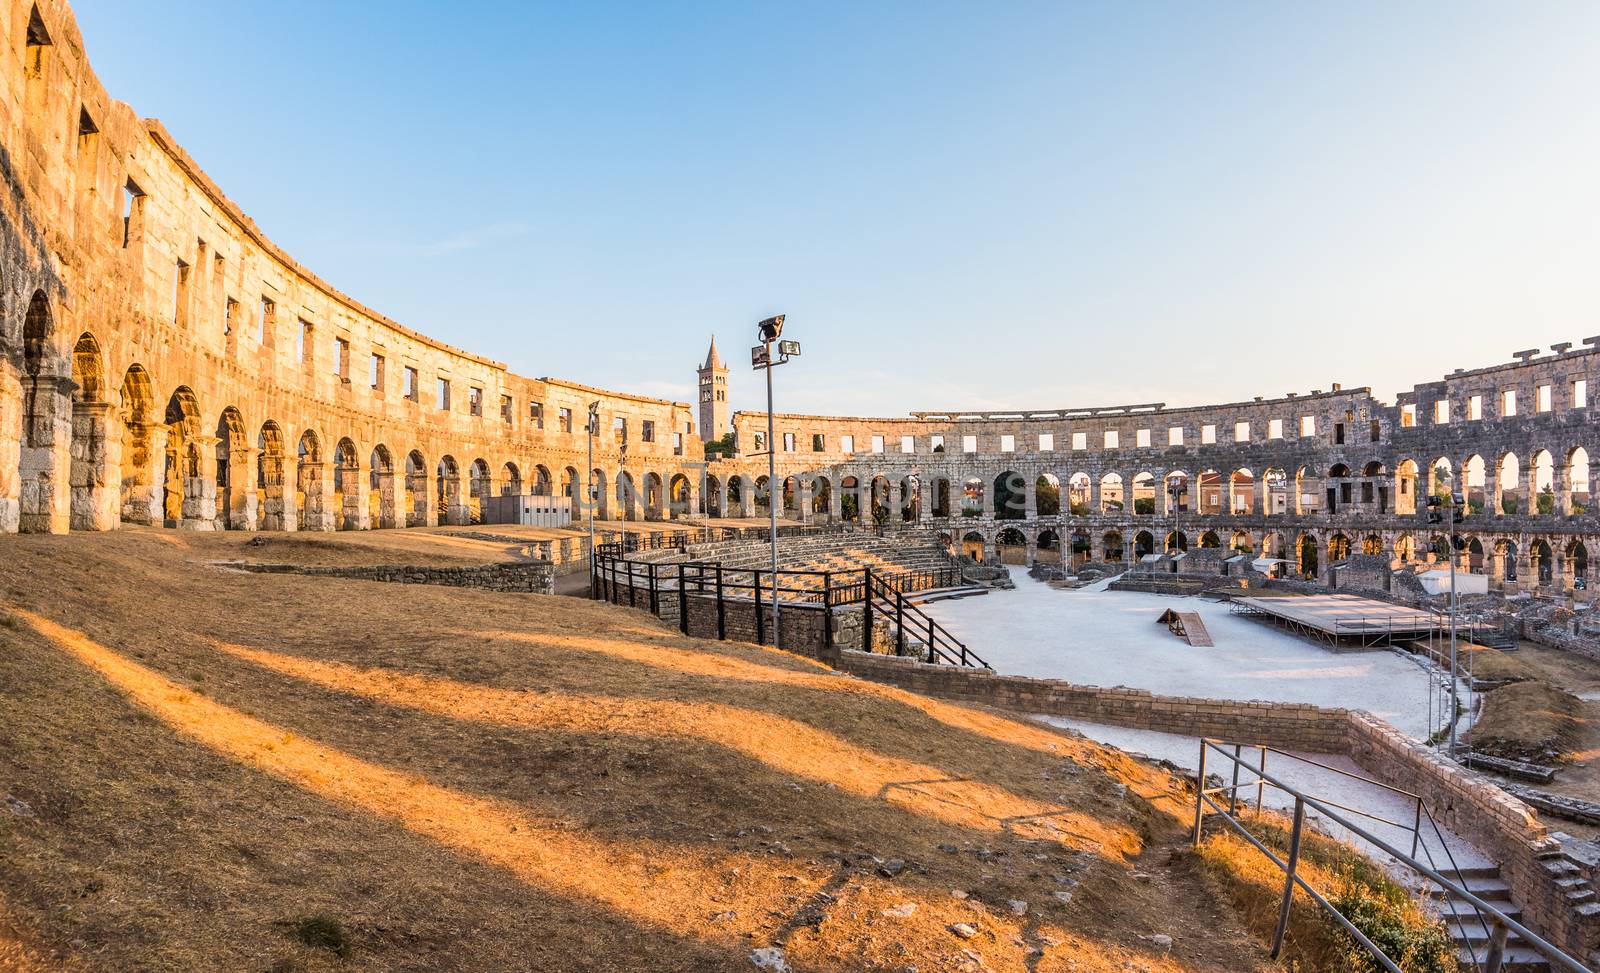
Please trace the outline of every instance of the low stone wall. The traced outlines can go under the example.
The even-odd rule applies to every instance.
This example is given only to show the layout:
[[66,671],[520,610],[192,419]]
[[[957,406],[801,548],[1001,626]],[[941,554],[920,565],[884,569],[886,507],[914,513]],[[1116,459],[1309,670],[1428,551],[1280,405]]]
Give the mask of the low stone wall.
[[860,677],[943,698],[980,703],[1006,709],[1177,734],[1220,738],[1243,743],[1269,743],[1277,747],[1315,752],[1343,752],[1347,745],[1347,711],[1310,705],[1159,696],[1144,690],[1082,686],[1058,680],[996,675],[992,670],[929,665],[907,658],[843,650],[836,665],[844,671]]
[[286,564],[238,564],[241,569],[261,573],[288,573],[396,583],[429,584],[497,591],[542,594],[554,594],[554,567],[549,561],[541,560],[458,567],[391,565],[361,566],[305,566]]
[[1560,846],[1531,808],[1480,775],[1466,769],[1368,713],[1308,705],[1159,696],[1142,690],[1081,686],[1061,681],[997,675],[991,671],[928,665],[906,659],[843,650],[835,665],[852,675],[937,697],[1096,723],[1247,743],[1262,743],[1288,750],[1347,755],[1377,780],[1423,796],[1439,825],[1465,838],[1497,862],[1532,928],[1567,952],[1583,957],[1600,945],[1600,910],[1569,902],[1570,889],[1556,884]]

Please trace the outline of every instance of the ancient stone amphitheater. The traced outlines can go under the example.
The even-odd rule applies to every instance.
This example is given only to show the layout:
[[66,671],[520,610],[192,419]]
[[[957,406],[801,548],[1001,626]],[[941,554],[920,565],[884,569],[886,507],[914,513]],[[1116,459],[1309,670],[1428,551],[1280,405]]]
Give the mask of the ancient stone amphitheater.
[[[5,73],[3,168],[9,190],[0,217],[0,311],[5,352],[0,373],[0,471],[0,529],[39,532],[110,529],[131,522],[203,530],[356,530],[470,522],[491,493],[571,497],[581,518],[589,480],[600,519],[739,516],[763,511],[767,497],[764,414],[733,416],[740,454],[706,465],[690,405],[510,372],[499,362],[427,337],[345,296],[274,245],[161,127],[111,98],[93,74],[67,4],[14,0],[0,8],[16,58]],[[776,433],[784,517],[801,521],[871,520],[890,528],[933,528],[976,553],[1124,561],[1187,546],[1248,549],[1314,578],[1351,553],[1424,560],[1447,549],[1421,498],[1463,489],[1471,502],[1460,566],[1508,585],[1571,588],[1586,572],[1600,522],[1591,502],[1589,381],[1596,361],[1595,342],[1518,352],[1513,363],[1453,372],[1383,403],[1366,388],[1318,390],[1195,408],[1148,404],[1008,413],[916,412],[897,418],[778,415]],[[590,403],[599,403],[594,468],[588,468],[585,423]]]

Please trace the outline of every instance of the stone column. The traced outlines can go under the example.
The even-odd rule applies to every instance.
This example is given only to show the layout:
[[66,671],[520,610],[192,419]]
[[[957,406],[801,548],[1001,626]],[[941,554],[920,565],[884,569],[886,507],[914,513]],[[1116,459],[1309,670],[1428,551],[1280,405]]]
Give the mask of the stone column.
[[198,463],[190,469],[191,452],[188,448],[179,453],[178,460],[181,466],[183,497],[178,527],[189,530],[210,531],[218,529],[217,485],[214,474],[214,462],[208,463],[206,457],[215,455],[215,447],[220,440],[216,437],[201,436],[191,439],[193,450],[199,457]]
[[160,525],[167,515],[162,508],[162,494],[166,486],[166,439],[169,430],[159,422],[129,422],[130,441],[122,450],[122,522]]
[[812,520],[812,481],[809,477],[798,474],[795,478],[795,504],[798,521],[803,524],[809,524]]
[[70,525],[73,530],[112,530],[118,525],[121,508],[121,471],[120,462],[122,443],[118,424],[113,421],[114,410],[108,402],[77,402],[73,404],[70,483],[72,492]]
[[368,530],[372,528],[371,517],[368,499],[369,486],[366,476],[362,475],[358,466],[341,469],[342,501],[342,519],[341,530]]
[[71,517],[70,463],[72,431],[71,393],[75,385],[67,375],[38,374],[21,376],[23,406],[21,447],[19,469],[19,527],[22,532],[63,533],[70,529]]
[[[8,358],[0,355],[0,438],[10,442],[21,442],[23,434],[23,409],[22,390],[15,364]],[[18,449],[0,449],[0,533],[16,533],[19,529],[20,513],[19,466],[20,453]]]
[[251,474],[255,467],[254,463],[263,452],[255,447],[236,445],[227,455],[228,477],[226,495],[218,499],[225,513],[223,524],[227,529],[249,531],[257,530],[260,517],[257,478]]
[[303,513],[304,529],[310,531],[330,531],[334,529],[333,511],[328,508],[327,498],[331,495],[330,468],[326,463],[300,462],[296,473],[305,496],[305,509]]
[[1025,501],[1024,515],[1025,519],[1031,522],[1038,517],[1038,506],[1037,489],[1038,477],[1036,473],[1033,477],[1026,477],[1024,485]]
[[837,482],[832,482],[829,492],[828,501],[829,510],[828,515],[829,523],[840,523],[843,518],[843,498],[842,475],[836,478]]
[[1572,504],[1571,489],[1568,464],[1564,461],[1558,461],[1552,455],[1552,480],[1551,487],[1555,497],[1553,514],[1564,517],[1572,514]]

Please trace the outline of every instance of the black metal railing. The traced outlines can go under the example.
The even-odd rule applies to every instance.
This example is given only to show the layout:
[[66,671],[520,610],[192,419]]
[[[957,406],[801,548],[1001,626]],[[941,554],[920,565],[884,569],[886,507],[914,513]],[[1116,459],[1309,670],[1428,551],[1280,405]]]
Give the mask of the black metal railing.
[[713,561],[644,561],[630,559],[626,541],[598,544],[591,567],[591,598],[645,610],[661,618],[668,602],[682,632],[690,634],[690,598],[701,598],[714,604],[717,639],[727,639],[729,606],[754,605],[755,642],[769,643],[770,610],[776,600],[780,613],[791,609],[831,612],[821,625],[823,649],[835,647],[831,609],[861,604],[863,613],[862,646],[869,649],[874,643],[874,625],[888,625],[897,656],[915,655],[926,663],[988,667],[982,659],[906,596],[920,592],[962,584],[957,567],[887,573],[868,568],[834,571],[787,569],[730,568]]
[[[1469,890],[1442,831],[1421,796],[1344,770],[1271,747],[1228,743],[1202,738],[1200,745],[1193,833],[1195,846],[1202,841],[1207,807],[1284,872],[1285,882],[1269,956],[1276,959],[1284,942],[1295,890],[1299,888],[1351,935],[1382,968],[1393,973],[1405,973],[1400,967],[1304,878],[1298,869],[1306,810],[1311,810],[1406,865],[1426,882],[1438,888],[1457,928],[1476,923],[1484,930],[1488,948],[1481,959],[1468,938],[1463,965],[1481,973],[1503,973],[1511,932],[1558,968],[1574,973],[1590,973],[1589,969]],[[1308,764],[1391,791],[1414,801],[1414,822],[1407,824],[1311,795],[1289,785],[1266,771],[1267,753]],[[1292,824],[1286,858],[1282,858],[1250,830],[1240,809],[1239,791],[1256,788],[1257,816],[1262,812],[1264,789],[1271,788],[1293,798]],[[1412,837],[1409,855],[1338,812],[1342,811],[1395,827]],[[1231,783],[1214,787],[1207,784],[1208,759],[1219,757],[1231,764]],[[1430,832],[1444,854],[1444,862],[1437,861],[1424,836]],[[1258,764],[1253,767],[1243,754],[1246,749],[1260,755]],[[1471,912],[1458,912],[1457,901]]]

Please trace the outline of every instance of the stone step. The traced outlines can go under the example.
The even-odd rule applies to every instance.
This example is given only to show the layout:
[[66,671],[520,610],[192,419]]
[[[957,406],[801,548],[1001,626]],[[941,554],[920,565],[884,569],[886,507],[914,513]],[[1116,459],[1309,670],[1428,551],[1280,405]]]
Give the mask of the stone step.
[[[1552,969],[1548,961],[1536,951],[1525,946],[1519,946],[1513,949],[1508,949],[1502,969],[1504,973],[1546,973]],[[1463,971],[1479,969],[1472,961],[1472,953],[1463,948],[1457,952],[1458,960]],[[1485,957],[1485,950],[1479,949],[1476,956],[1480,965]]]

